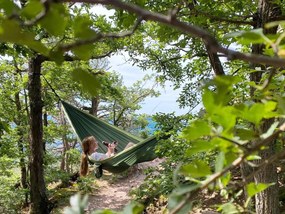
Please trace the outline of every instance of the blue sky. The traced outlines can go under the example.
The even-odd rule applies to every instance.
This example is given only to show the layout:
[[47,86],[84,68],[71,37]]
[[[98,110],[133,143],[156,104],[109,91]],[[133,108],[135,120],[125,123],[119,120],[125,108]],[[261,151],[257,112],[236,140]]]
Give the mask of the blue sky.
[[[173,90],[169,81],[164,88],[160,87],[157,88],[161,94],[159,97],[147,98],[142,104],[141,102],[142,108],[136,113],[154,114],[160,112],[164,113],[168,113],[175,112],[175,114],[180,115],[188,112],[189,109],[180,109],[178,104],[176,101],[179,95],[179,90]],[[123,76],[124,83],[126,86],[130,86],[138,80],[143,79],[144,75],[153,73],[150,70],[144,71],[137,67],[125,62],[125,57],[121,55],[116,55],[109,58],[111,68],[110,69],[111,71],[115,71],[119,73]]]

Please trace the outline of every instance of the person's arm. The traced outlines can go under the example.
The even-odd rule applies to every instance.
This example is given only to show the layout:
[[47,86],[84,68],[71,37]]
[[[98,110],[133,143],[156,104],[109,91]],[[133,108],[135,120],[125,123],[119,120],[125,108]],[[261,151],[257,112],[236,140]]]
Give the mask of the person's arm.
[[108,158],[108,156],[103,153],[100,153],[96,152],[92,154],[91,153],[91,158],[97,161],[98,161]]

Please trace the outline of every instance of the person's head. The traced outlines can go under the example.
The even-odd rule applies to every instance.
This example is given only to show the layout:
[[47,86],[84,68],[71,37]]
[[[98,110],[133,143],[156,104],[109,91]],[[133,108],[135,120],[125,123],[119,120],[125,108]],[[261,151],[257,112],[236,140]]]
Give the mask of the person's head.
[[98,144],[94,136],[87,136],[89,137],[85,137],[82,142],[82,146],[83,152],[81,158],[80,171],[80,175],[82,176],[86,176],[88,171],[88,155],[90,155],[95,152],[98,147]]
[[98,147],[98,144],[94,136],[87,136],[89,137],[85,137],[82,142],[83,153],[87,155],[89,155],[95,152]]

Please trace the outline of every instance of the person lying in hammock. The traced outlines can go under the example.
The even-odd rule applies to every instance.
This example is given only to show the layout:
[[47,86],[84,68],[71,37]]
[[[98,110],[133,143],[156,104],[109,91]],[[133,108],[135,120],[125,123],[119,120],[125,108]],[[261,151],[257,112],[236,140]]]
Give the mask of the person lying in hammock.
[[108,149],[107,153],[100,153],[95,151],[98,149],[98,144],[94,136],[89,136],[85,138],[84,138],[82,142],[83,154],[82,152],[80,167],[80,175],[82,176],[86,176],[88,171],[88,156],[97,161],[99,161],[110,157],[114,155],[114,152],[117,145],[117,142],[109,143],[108,145]]

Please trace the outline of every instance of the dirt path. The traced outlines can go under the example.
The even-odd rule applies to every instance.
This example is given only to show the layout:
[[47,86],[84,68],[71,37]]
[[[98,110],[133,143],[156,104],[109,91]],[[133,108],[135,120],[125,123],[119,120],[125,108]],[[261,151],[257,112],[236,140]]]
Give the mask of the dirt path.
[[94,194],[89,196],[89,201],[87,209],[87,213],[91,213],[93,211],[103,209],[110,209],[116,211],[122,211],[125,206],[132,198],[127,194],[134,188],[136,188],[142,183],[146,176],[144,173],[144,169],[151,167],[158,167],[163,160],[161,159],[152,160],[154,161],[139,164],[139,170],[132,170],[131,172],[114,175],[105,171],[103,177],[97,180],[97,183],[99,187],[99,191]]

